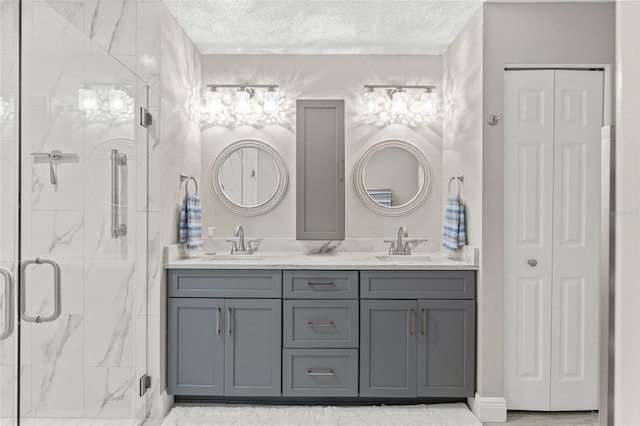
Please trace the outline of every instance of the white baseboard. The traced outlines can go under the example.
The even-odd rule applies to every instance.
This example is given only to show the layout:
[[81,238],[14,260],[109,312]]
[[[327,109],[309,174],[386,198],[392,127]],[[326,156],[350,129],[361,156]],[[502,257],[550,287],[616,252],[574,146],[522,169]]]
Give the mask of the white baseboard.
[[481,422],[491,422],[493,423],[506,422],[507,418],[507,406],[505,398],[501,397],[483,397],[476,392],[475,397],[468,398],[468,404],[474,414]]

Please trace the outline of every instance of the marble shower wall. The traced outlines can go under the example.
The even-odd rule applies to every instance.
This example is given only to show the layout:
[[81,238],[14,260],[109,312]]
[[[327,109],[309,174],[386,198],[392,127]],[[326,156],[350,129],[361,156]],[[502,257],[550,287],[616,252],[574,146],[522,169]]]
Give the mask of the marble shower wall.
[[[63,268],[62,316],[50,324],[23,324],[22,369],[22,414],[27,417],[142,418],[147,415],[147,397],[138,397],[138,378],[147,371],[147,266],[157,267],[157,261],[148,262],[148,212],[153,200],[147,196],[149,165],[158,140],[158,128],[152,127],[149,132],[139,125],[138,107],[146,105],[159,116],[159,22],[153,15],[159,16],[160,3],[119,1],[65,2],[24,2],[23,115],[23,194],[23,214],[22,241],[24,258],[40,256],[55,258]],[[128,229],[126,237],[112,240],[110,232],[110,149],[118,149],[129,158],[123,170],[121,196],[127,206],[122,209],[122,218]],[[53,309],[50,268],[39,266],[29,270],[28,313],[49,312]],[[35,161],[32,152],[49,152],[54,149],[77,154],[79,159],[57,165],[58,185],[51,185],[48,162]],[[78,107],[78,88],[96,87],[102,103],[98,111],[83,111]],[[121,88],[133,99],[125,112],[115,113],[107,107],[109,88]]]

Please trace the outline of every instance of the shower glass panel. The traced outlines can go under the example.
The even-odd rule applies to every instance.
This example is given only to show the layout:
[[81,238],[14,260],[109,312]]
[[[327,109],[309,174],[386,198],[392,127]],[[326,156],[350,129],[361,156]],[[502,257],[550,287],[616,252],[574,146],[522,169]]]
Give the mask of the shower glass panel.
[[19,82],[18,75],[19,53],[19,4],[17,0],[0,0],[0,425],[16,424],[17,418],[18,363],[17,350],[18,346],[16,316],[17,297],[14,279],[18,265],[18,159],[18,140],[17,105]]
[[[140,123],[140,108],[147,106],[148,86],[126,66],[126,59],[114,57],[84,34],[85,2],[60,2],[0,0],[0,246],[0,406],[0,424],[42,424],[44,418],[55,424],[139,424],[147,417],[147,396],[140,391],[140,380],[147,370],[147,131]],[[13,287],[8,285],[12,276],[16,277]]]

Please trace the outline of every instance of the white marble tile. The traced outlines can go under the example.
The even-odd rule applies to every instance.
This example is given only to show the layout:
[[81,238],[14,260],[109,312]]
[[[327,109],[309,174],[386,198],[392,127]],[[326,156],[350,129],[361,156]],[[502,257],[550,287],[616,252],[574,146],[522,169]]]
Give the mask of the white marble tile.
[[85,293],[84,297],[85,327],[84,366],[117,367],[134,367],[134,354],[135,316],[133,310],[134,304],[135,264],[112,263],[85,265]]
[[75,159],[65,160],[54,166],[54,172],[57,178],[57,184],[51,184],[50,165],[48,159],[39,159],[35,158],[32,160],[25,160],[23,165],[32,167],[31,181],[26,183],[30,185],[31,193],[31,205],[32,211],[40,210],[51,211],[82,211],[84,203],[84,192],[78,187],[77,183],[83,181],[85,171],[80,159]]
[[[149,372],[147,368],[147,332],[148,326],[147,322],[148,318],[146,315],[137,315],[135,319],[136,334],[135,347],[135,373],[134,377],[138,379]],[[147,394],[140,397],[138,392],[138,382],[134,383],[135,390],[134,394],[135,418],[145,418],[147,413]]]
[[23,227],[23,242],[28,242],[23,245],[23,257],[50,256],[60,262],[75,263],[83,259],[83,237],[84,217],[82,212],[33,211],[31,215],[31,227]]
[[134,400],[136,396],[136,384],[135,369],[130,367],[84,367],[85,390],[84,405],[84,417],[89,418],[132,418],[134,415]]
[[137,10],[135,1],[128,0],[114,1],[88,0],[86,3],[86,13],[85,18],[86,34],[106,51],[115,56],[127,55],[136,56],[136,38]]
[[[148,129],[149,133],[148,144],[148,211],[152,211],[159,212],[161,207],[161,196],[163,192],[161,185],[162,180],[161,163],[160,118],[160,108],[151,107],[150,111],[153,115],[154,119],[153,123]],[[179,175],[174,178],[180,179]]]
[[0,2],[0,54],[9,56],[10,55],[17,55],[18,51],[19,35],[18,27],[19,17],[19,8],[20,4],[18,1],[8,0],[4,0]]
[[20,368],[20,412],[21,416],[31,416],[33,412],[32,379],[32,367],[30,364],[26,365],[23,363]]
[[162,258],[163,254],[160,244],[160,230],[161,212],[148,212],[148,233],[147,256],[147,293],[148,315],[159,315],[161,303],[161,284],[164,273]]
[[135,305],[134,312],[138,315],[146,315],[147,309],[147,296],[148,292],[147,277],[147,212],[137,212],[136,215],[137,226],[136,245],[135,274]]
[[82,365],[83,357],[83,344],[82,315],[62,315],[59,319],[51,323],[38,324],[33,333],[32,378],[33,415],[37,417],[81,417],[83,413],[83,369],[78,367]]
[[89,45],[89,41],[84,35],[75,25],[78,21],[72,22],[68,21],[55,10],[46,2],[37,1],[30,2],[30,10],[25,10],[27,19],[24,24],[25,30],[23,38],[27,37],[27,44],[31,47],[31,51],[27,50],[27,53],[48,53],[52,51],[61,52],[65,51],[69,52],[86,52]]
[[16,369],[14,365],[9,366],[3,365],[0,368],[0,417],[12,417],[15,413],[16,402],[15,399],[15,395],[17,383],[17,378]]
[[[77,105],[77,84],[75,90],[75,107],[54,106],[32,107],[24,109],[23,146],[23,158],[31,158],[32,152],[50,152],[55,149],[67,153],[84,154],[84,113],[76,109]],[[38,167],[44,167],[48,171],[44,164],[39,164]]]
[[[158,81],[160,77],[160,16],[162,3],[157,2],[139,1],[137,4],[137,24],[136,29],[137,57],[137,74],[145,81],[151,84]],[[149,106],[159,106],[159,99],[158,102],[152,102]]]

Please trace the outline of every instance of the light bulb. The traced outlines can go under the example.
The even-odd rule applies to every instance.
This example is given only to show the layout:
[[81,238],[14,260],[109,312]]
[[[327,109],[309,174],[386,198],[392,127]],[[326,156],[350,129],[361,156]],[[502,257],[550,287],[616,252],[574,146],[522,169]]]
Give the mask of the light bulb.
[[429,116],[435,114],[436,110],[436,93],[430,90],[429,90],[421,95],[422,113]]
[[223,110],[224,106],[222,100],[221,93],[216,90],[211,90],[206,93],[206,105],[208,110],[211,114],[215,114],[219,113]]
[[98,96],[96,91],[91,89],[79,89],[78,94],[78,101],[79,109],[85,111],[96,111],[99,107],[98,100]]
[[111,89],[109,92],[109,109],[110,113],[115,114],[121,114],[126,113],[129,109],[129,103],[131,99],[124,91],[117,89]]
[[236,99],[235,109],[237,113],[247,113],[250,111],[251,105],[250,106],[251,98],[250,93],[244,90],[238,90],[235,94],[235,101]]
[[278,92],[276,92],[274,88],[269,88],[264,97],[264,112],[267,114],[272,114],[277,112],[278,108],[279,96]]
[[370,114],[374,114],[378,113],[379,107],[379,100],[378,93],[371,88],[364,94],[364,99],[366,111]]
[[392,94],[392,111],[395,113],[403,113],[407,111],[408,97],[407,93],[403,91],[398,91]]

